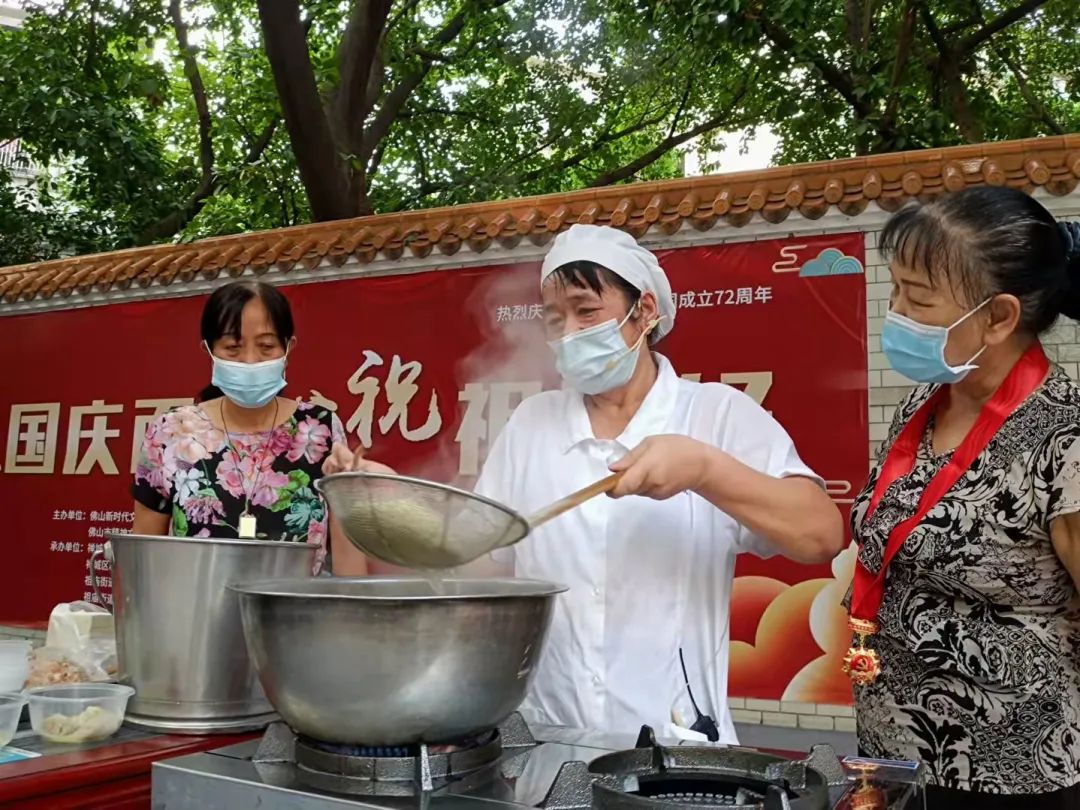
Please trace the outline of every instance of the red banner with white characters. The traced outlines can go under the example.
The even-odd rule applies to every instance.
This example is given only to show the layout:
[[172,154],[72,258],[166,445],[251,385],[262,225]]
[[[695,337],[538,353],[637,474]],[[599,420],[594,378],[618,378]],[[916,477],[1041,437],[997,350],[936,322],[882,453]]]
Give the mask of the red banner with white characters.
[[[44,620],[55,603],[85,598],[89,589],[88,557],[107,531],[131,525],[131,474],[142,434],[156,413],[192,399],[209,379],[209,361],[199,345],[198,324],[204,297],[152,300],[0,318],[0,501],[3,505],[8,584],[0,610],[0,622]],[[313,397],[336,408],[352,439],[371,448],[369,454],[406,472],[469,485],[482,463],[488,444],[523,397],[558,384],[541,329],[537,263],[530,263],[290,285],[284,289],[294,309],[299,344],[290,357],[287,395]],[[865,293],[862,233],[658,251],[672,284],[678,314],[673,332],[660,346],[681,375],[739,386],[770,410],[791,433],[804,459],[827,480],[832,497],[845,506],[866,475],[868,446]],[[803,701],[847,702],[851,693],[838,669],[844,623],[839,604],[849,561],[844,556],[830,568],[748,558],[740,560],[732,610],[732,695]]]

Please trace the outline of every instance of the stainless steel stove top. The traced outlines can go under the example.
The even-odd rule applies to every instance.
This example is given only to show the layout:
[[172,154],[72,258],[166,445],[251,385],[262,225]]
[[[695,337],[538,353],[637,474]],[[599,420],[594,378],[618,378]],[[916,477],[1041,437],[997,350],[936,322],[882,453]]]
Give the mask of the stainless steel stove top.
[[[505,810],[509,808],[548,810],[591,810],[594,775],[588,772],[588,764],[607,754],[634,749],[643,738],[543,726],[526,727],[519,720],[502,730],[503,748],[484,766],[475,756],[457,760],[427,755],[407,767],[415,770],[412,779],[401,772],[405,760],[374,762],[370,767],[387,777],[369,780],[314,771],[297,764],[295,736],[284,725],[276,724],[259,740],[157,763],[153,767],[153,809],[160,810],[323,810],[364,807],[374,810]],[[922,768],[912,763],[841,762],[827,746],[816,748],[809,762],[828,782],[827,797],[819,807],[842,809],[879,807],[883,810],[922,810]],[[699,808],[734,805],[738,802],[692,792],[660,797],[665,808],[689,803]],[[767,809],[811,806],[774,798],[764,805]],[[680,747],[676,755],[702,745],[661,740],[665,747]],[[630,796],[643,810],[656,809],[658,800]],[[350,774],[369,767],[364,760],[349,757]],[[731,753],[753,755],[751,749],[728,748]],[[455,761],[470,763],[455,774]],[[802,778],[789,769],[785,776]]]

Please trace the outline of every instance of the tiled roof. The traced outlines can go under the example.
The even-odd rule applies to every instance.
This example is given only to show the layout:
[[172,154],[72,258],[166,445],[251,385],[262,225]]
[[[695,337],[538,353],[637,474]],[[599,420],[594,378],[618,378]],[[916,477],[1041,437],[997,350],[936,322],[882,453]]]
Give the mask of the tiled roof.
[[155,246],[0,269],[0,295],[4,304],[127,288],[133,285],[182,285],[195,279],[271,271],[318,273],[320,267],[339,267],[352,258],[364,264],[379,256],[394,260],[407,253],[422,258],[436,251],[449,257],[465,246],[478,253],[495,241],[510,248],[527,239],[539,245],[576,221],[621,227],[639,237],[654,228],[668,234],[688,226],[705,232],[721,220],[739,228],[757,217],[778,224],[795,211],[813,220],[835,207],[849,216],[862,213],[871,202],[890,212],[908,200],[980,184],[1007,185],[1029,190],[1039,186],[1056,195],[1070,194],[1080,181],[1080,134],[1065,136],[882,155],[729,174],[617,186],[578,192],[353,219],[186,243]]

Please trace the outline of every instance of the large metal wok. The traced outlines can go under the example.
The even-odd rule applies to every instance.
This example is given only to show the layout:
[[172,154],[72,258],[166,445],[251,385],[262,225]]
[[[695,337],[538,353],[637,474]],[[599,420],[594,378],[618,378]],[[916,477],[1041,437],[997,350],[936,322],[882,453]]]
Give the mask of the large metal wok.
[[323,742],[377,746],[452,742],[494,728],[520,705],[526,694],[548,630],[556,595],[566,589],[557,584],[518,579],[448,579],[439,583],[419,577],[376,577],[360,579],[280,579],[235,584],[249,653],[270,703],[296,732]]

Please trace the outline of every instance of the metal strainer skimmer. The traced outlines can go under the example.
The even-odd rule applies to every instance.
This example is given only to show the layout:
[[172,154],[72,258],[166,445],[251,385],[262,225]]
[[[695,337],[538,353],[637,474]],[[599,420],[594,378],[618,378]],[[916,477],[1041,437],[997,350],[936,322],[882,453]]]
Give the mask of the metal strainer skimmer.
[[421,479],[378,473],[352,472],[328,475],[314,484],[327,500],[331,511],[351,544],[367,555],[388,563],[414,569],[446,569],[466,564],[504,546],[512,545],[525,537],[531,529],[597,495],[610,491],[618,482],[620,474],[612,475],[549,506],[527,519],[508,507],[485,497],[447,485]]

